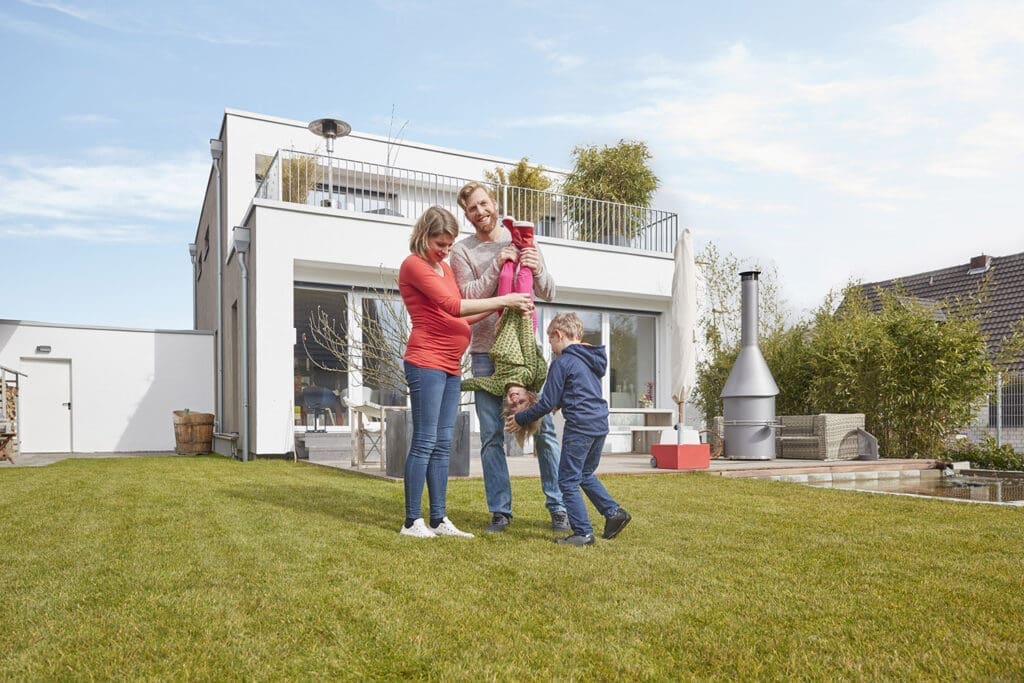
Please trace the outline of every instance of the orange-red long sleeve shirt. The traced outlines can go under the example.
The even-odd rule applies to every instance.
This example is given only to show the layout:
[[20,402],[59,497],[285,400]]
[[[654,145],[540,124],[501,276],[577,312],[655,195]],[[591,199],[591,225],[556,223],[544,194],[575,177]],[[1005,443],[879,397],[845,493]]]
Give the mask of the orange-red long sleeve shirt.
[[470,341],[470,328],[468,323],[459,316],[462,298],[453,273],[447,262],[440,263],[444,275],[439,275],[426,260],[415,254],[411,254],[401,264],[398,281],[400,292],[412,322],[412,328],[404,356],[405,360],[418,367],[438,369],[455,376],[461,376],[461,359]]

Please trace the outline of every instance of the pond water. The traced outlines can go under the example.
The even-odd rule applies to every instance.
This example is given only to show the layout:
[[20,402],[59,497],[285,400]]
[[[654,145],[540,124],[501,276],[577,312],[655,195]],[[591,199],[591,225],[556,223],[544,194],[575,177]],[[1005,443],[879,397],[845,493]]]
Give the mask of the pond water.
[[1011,504],[1024,506],[1024,478],[1014,477],[988,477],[956,475],[933,477],[840,481],[813,483],[809,485],[826,488],[925,496],[956,500]]

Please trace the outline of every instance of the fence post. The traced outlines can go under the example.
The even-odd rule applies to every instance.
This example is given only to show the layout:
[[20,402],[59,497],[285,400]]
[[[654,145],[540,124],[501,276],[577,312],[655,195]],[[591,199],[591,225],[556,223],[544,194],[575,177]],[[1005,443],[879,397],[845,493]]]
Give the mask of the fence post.
[[996,393],[997,391],[996,404],[996,443],[997,447],[1002,445],[1002,416],[1002,400],[1003,396],[1002,385],[1002,373],[1001,371],[997,373]]

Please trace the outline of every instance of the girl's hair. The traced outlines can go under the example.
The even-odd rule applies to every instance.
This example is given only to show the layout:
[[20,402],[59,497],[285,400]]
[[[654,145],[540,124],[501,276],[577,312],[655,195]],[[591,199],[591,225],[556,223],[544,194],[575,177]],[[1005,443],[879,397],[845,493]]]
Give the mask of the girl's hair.
[[410,252],[414,253],[423,258],[427,258],[427,243],[429,238],[444,234],[455,240],[459,233],[459,227],[456,219],[450,212],[440,206],[432,206],[425,211],[415,223],[410,240]]
[[556,330],[562,332],[570,339],[578,341],[582,340],[584,329],[582,321],[576,313],[562,313],[555,316],[551,321],[547,329],[549,333]]
[[470,181],[461,188],[458,194],[457,201],[461,209],[465,210],[470,195],[479,189],[483,189],[491,200],[496,203],[497,201],[493,190],[489,185],[474,181]]
[[[520,447],[523,447],[527,436],[532,436],[538,432],[540,427],[541,418],[521,427],[522,428],[515,433],[515,437]],[[502,417],[507,418],[517,413],[510,404],[506,395],[502,403]],[[538,396],[535,392],[525,389],[527,400],[527,407],[531,407],[538,402]]]

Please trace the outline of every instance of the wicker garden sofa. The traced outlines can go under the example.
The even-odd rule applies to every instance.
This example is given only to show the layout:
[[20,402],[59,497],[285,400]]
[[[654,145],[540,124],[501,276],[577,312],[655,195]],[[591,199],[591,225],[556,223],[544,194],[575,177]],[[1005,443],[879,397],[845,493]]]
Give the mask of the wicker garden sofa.
[[[839,414],[825,413],[816,415],[798,416],[778,416],[776,430],[776,458],[819,460],[877,459],[877,441],[864,430],[865,414]],[[717,415],[712,422],[714,435],[719,439],[724,435],[724,419]]]
[[865,425],[865,414],[843,414],[825,413],[811,416],[782,416],[778,418],[781,427],[776,440],[776,456],[782,458],[828,460],[852,460],[859,456],[858,438],[859,430],[863,430]]

